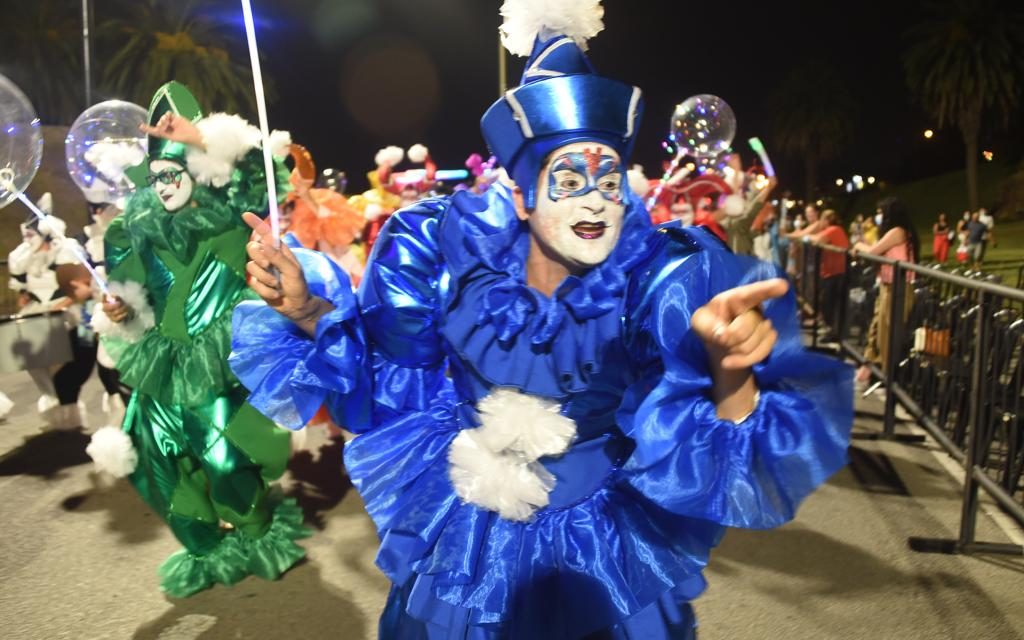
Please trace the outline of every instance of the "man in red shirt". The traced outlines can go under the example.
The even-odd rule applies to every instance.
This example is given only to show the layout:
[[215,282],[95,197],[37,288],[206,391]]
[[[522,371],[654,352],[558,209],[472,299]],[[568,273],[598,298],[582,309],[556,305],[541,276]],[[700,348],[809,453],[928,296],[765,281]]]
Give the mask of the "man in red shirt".
[[[838,329],[839,310],[844,302],[842,295],[846,266],[846,254],[834,251],[823,249],[821,253],[820,264],[822,315],[831,332],[835,333]],[[848,249],[850,245],[848,236],[837,213],[829,208],[822,215],[822,222],[824,229],[809,237],[813,242]]]

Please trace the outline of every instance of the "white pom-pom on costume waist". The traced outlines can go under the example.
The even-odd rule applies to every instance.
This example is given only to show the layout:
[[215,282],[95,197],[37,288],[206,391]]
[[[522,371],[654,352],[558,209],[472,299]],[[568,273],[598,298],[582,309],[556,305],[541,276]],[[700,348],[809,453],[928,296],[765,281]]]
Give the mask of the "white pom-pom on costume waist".
[[576,422],[560,414],[561,405],[550,400],[508,389],[497,389],[477,403],[481,423],[479,427],[464,430],[456,436],[448,452],[449,476],[457,494],[463,501],[497,513],[504,518],[515,521],[528,521],[537,510],[547,505],[549,493],[554,487],[554,479],[538,461],[540,457],[560,455],[567,451],[576,435]]

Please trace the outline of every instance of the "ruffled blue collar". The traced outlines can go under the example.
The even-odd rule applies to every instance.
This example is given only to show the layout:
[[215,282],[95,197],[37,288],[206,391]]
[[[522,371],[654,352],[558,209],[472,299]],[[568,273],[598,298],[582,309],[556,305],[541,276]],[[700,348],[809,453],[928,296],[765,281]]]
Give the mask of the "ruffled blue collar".
[[584,390],[600,364],[602,349],[620,334],[620,307],[630,271],[649,254],[653,234],[649,216],[638,202],[629,206],[619,242],[607,260],[581,276],[568,276],[549,297],[526,285],[526,260],[529,249],[528,227],[517,218],[510,190],[496,185],[484,198],[463,192],[455,195],[442,226],[440,243],[451,275],[450,296],[443,332],[462,359],[489,386],[505,386],[548,397],[562,397]]

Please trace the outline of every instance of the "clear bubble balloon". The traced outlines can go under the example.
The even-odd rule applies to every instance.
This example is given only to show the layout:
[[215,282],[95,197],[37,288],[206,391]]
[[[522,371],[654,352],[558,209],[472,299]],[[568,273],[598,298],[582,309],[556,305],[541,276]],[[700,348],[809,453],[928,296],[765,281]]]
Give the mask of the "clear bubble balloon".
[[70,129],[65,140],[65,155],[68,172],[88,200],[94,203],[113,202],[130,194],[137,187],[127,175],[126,171],[143,163],[146,157],[147,142],[146,135],[140,131],[139,126],[147,121],[147,111],[134,103],[117,100],[110,100],[92,106],[79,116]]
[[677,106],[672,117],[671,126],[672,138],[676,145],[688,155],[698,158],[713,158],[728,150],[736,133],[736,119],[731,107],[719,97],[707,94],[702,94],[689,98]]
[[40,165],[43,151],[43,140],[41,127],[34,108],[22,91],[5,76],[0,75],[0,208],[5,207],[16,199],[31,183]]

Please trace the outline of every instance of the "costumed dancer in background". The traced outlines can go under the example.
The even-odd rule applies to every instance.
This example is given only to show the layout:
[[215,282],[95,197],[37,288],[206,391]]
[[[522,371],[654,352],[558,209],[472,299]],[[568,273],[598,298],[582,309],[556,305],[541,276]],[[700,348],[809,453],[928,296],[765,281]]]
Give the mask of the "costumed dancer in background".
[[51,194],[45,193],[36,204],[47,216],[45,222],[32,214],[21,226],[23,242],[8,255],[10,287],[19,293],[19,314],[28,315],[58,311],[69,311],[72,361],[50,369],[33,369],[28,371],[41,394],[36,407],[49,426],[60,429],[72,429],[83,426],[83,407],[78,404],[81,388],[90,375],[96,359],[96,347],[94,341],[78,331],[76,302],[63,291],[58,281],[57,270],[61,265],[79,264],[84,251],[76,240],[65,237],[66,223],[52,214],[53,207]]
[[[508,638],[693,638],[695,622],[689,602],[705,588],[702,570],[726,527],[770,528],[791,520],[800,501],[844,464],[852,418],[851,370],[846,365],[802,349],[794,297],[770,265],[734,255],[702,229],[653,228],[644,205],[627,187],[625,170],[643,108],[640,89],[598,76],[581,50],[586,38],[600,32],[602,11],[597,1],[542,2],[505,2],[505,39],[514,53],[530,54],[522,84],[493,105],[481,121],[484,137],[516,185],[495,184],[483,198],[464,191],[396,212],[383,229],[356,298],[342,271],[314,253],[274,248],[268,225],[247,214],[256,233],[249,246],[251,285],[268,303],[244,303],[235,310],[232,367],[252,392],[251,402],[279,422],[298,429],[323,401],[358,436],[345,447],[346,467],[381,535],[377,564],[394,584],[379,627],[381,639]],[[559,15],[535,15],[538,7],[560,10]]]
[[[125,384],[134,389],[122,430],[101,429],[87,450],[100,467],[129,477],[141,496],[167,523],[183,546],[160,567],[163,591],[182,598],[217,583],[232,584],[251,574],[274,580],[305,555],[294,541],[307,535],[298,506],[272,493],[268,483],[282,475],[289,453],[289,435],[246,403],[247,393],[228,368],[232,310],[239,301],[253,297],[246,287],[245,244],[248,233],[240,213],[268,209],[259,131],[237,116],[219,113],[204,118],[195,99],[184,86],[171,81],[156,92],[149,110],[148,187],[138,189],[129,199],[125,212],[107,228],[105,255],[111,294],[118,297],[94,315],[93,325],[103,337]],[[275,132],[275,155],[287,154],[288,137]],[[277,178],[285,192],[286,175],[282,165]]]
[[[124,200],[120,199],[116,202],[110,202],[106,185],[101,184],[90,190],[82,189],[87,204],[90,223],[83,228],[80,240],[92,265],[101,276],[105,277],[106,273],[104,244],[106,231],[110,224],[123,212]],[[96,357],[97,373],[104,388],[103,411],[108,416],[109,424],[122,424],[124,413],[132,391],[120,382],[120,377],[114,362],[102,342],[98,340]],[[102,293],[95,291],[90,299],[82,301],[84,325],[90,325],[96,303],[102,304]],[[81,282],[83,275],[81,270],[75,270],[73,274],[77,285],[70,290],[82,293]],[[84,279],[92,287],[92,276]]]
[[476,195],[483,195],[499,177],[501,172],[496,166],[497,160],[494,156],[490,156],[486,162],[479,153],[473,153],[465,160],[465,165],[472,177],[472,184],[458,187],[455,190],[460,190],[467,189]]
[[363,240],[367,257],[371,255],[373,246],[384,224],[393,212],[401,207],[401,200],[397,192],[397,187],[392,180],[393,168],[404,160],[404,150],[396,146],[390,146],[378,151],[375,157],[377,169],[366,174],[371,188],[349,199],[349,203],[364,215],[366,223],[363,233]]
[[289,214],[290,221],[288,232],[294,236],[300,247],[321,251],[344,269],[356,288],[361,280],[365,262],[365,253],[362,247],[353,244],[361,237],[366,221],[361,213],[349,204],[345,197],[333,189],[312,188],[317,174],[310,152],[300,145],[292,144],[289,152],[296,163],[289,180],[294,190],[287,197],[281,209]]

